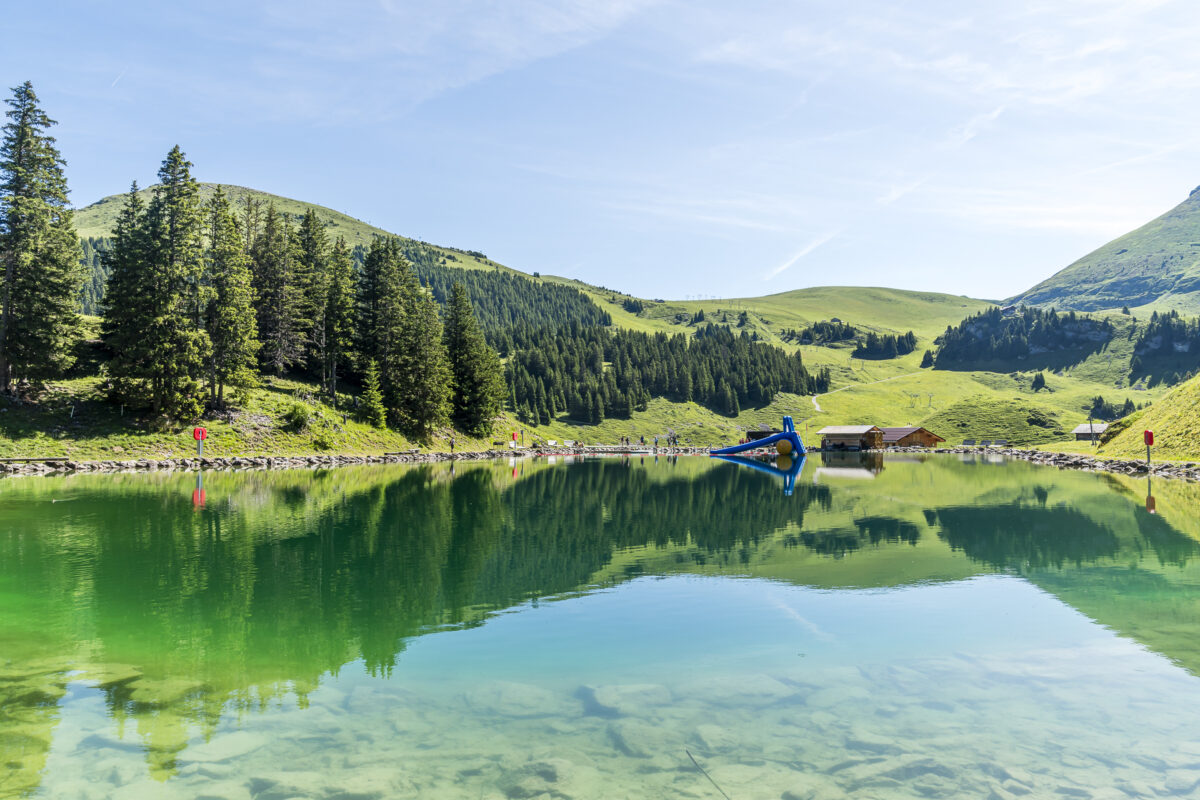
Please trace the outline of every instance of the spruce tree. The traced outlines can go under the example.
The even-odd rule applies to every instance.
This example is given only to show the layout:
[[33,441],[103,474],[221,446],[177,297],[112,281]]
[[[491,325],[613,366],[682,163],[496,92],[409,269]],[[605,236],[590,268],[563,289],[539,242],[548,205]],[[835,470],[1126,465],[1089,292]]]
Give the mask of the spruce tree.
[[298,311],[298,333],[306,342],[305,365],[310,374],[323,376],[324,359],[327,332],[324,320],[328,287],[329,242],[323,226],[312,208],[308,208],[296,233],[296,257],[292,277],[300,296]]
[[0,389],[9,390],[14,377],[45,378],[60,373],[72,364],[71,343],[79,334],[78,297],[83,278],[79,265],[79,246],[68,201],[64,162],[47,130],[56,123],[43,112],[30,82],[14,87],[0,145]]
[[505,394],[500,358],[487,343],[480,330],[465,288],[459,281],[452,285],[444,323],[445,348],[452,376],[452,394],[451,401],[453,422],[461,429],[474,436],[485,436],[491,433],[494,418],[500,413]]
[[198,186],[189,173],[191,165],[177,145],[163,162],[150,201],[142,212],[134,187],[119,220],[117,234],[107,256],[111,277],[103,335],[114,356],[109,369],[125,399],[147,399],[153,411],[176,420],[196,418],[204,406],[200,382],[208,359],[209,341],[202,320],[208,292],[202,281],[204,256],[202,215],[198,200]]
[[336,399],[339,372],[345,365],[353,345],[354,321],[354,266],[352,256],[343,238],[339,237],[335,243],[329,261],[324,311],[322,315],[323,373],[329,395]]
[[225,385],[247,385],[252,382],[256,355],[259,347],[249,264],[231,205],[222,188],[218,186],[207,207],[208,246],[206,275],[213,294],[204,319],[211,344],[209,363],[210,396],[220,405],[224,402]]
[[360,407],[360,418],[366,423],[378,428],[384,427],[386,423],[386,411],[380,386],[380,376],[378,367],[374,359],[367,362],[364,381],[364,390]]
[[399,350],[390,366],[391,380],[397,389],[396,416],[402,428],[418,437],[427,437],[433,430],[449,422],[450,400],[450,370],[443,342],[443,332],[437,303],[430,292],[418,282],[413,267],[401,258],[399,266],[400,284],[404,306],[399,339]]
[[261,342],[260,361],[265,368],[279,375],[302,359],[305,351],[303,335],[305,330],[303,289],[297,282],[297,256],[296,239],[289,224],[271,202],[264,215],[260,233],[253,246],[253,286],[256,293],[258,334]]
[[406,305],[400,279],[400,257],[396,240],[377,237],[373,242],[364,260],[357,301],[359,329],[358,334],[358,350],[361,364],[374,359],[380,370],[384,406],[393,412],[400,406],[401,381],[398,370]]
[[102,255],[108,275],[105,292],[105,305],[102,324],[102,335],[106,348],[113,354],[107,368],[115,383],[115,394],[124,401],[143,393],[135,386],[149,380],[153,372],[142,332],[142,323],[154,315],[153,295],[150,271],[145,264],[145,248],[143,240],[145,207],[135,180],[127,194],[108,249]]

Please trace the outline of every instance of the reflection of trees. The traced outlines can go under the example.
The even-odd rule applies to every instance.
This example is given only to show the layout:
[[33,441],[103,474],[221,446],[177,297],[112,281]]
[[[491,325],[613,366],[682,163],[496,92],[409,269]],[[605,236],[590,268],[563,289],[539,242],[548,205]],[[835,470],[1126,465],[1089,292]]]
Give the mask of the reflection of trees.
[[[1069,563],[1078,566],[1120,554],[1138,559],[1152,552],[1160,564],[1183,565],[1200,551],[1196,542],[1174,530],[1163,518],[1135,512],[1118,533],[1113,528],[1069,507],[1032,507],[1014,503],[1005,505],[945,508],[932,513],[941,529],[940,536],[954,548],[962,550],[971,558],[997,568],[1060,568]],[[1043,505],[1046,494],[1043,489],[1037,496]]]
[[1015,504],[980,507],[955,507],[937,510],[936,515],[940,530],[939,536],[954,549],[961,550],[972,559],[1000,569],[1030,567],[1061,567],[1067,563],[1079,564],[1116,555],[1119,546],[1118,539],[1111,529],[1096,522],[1082,513],[1066,507],[1045,508],[1024,506]]
[[[817,530],[805,530],[806,510],[832,510],[834,493],[856,491],[801,483],[788,498],[773,477],[722,463],[702,470],[638,469],[609,459],[560,468],[533,468],[517,483],[503,482],[488,464],[459,468],[455,478],[439,467],[358,469],[207,476],[209,507],[192,509],[190,476],[103,477],[6,485],[0,513],[0,593],[17,586],[20,605],[0,606],[1,662],[44,664],[14,684],[0,683],[0,757],[34,777],[41,768],[56,719],[56,676],[76,667],[100,681],[99,664],[106,663],[105,693],[114,716],[131,719],[154,767],[168,773],[195,725],[210,729],[227,707],[252,708],[287,690],[303,697],[326,673],[360,657],[375,672],[388,672],[409,639],[439,626],[476,624],[490,612],[531,598],[574,591],[608,567],[619,548],[680,545],[680,571],[714,560],[750,559],[755,544],[784,530],[783,544],[838,558],[866,548],[918,544],[921,518],[911,521],[876,513]],[[1135,515],[1136,523],[1101,523],[1065,506],[1045,508],[1047,493],[1037,487],[1025,501],[925,510],[925,520],[952,548],[995,568],[1023,571],[1154,553],[1163,564],[1184,564],[1198,548],[1157,516]],[[1069,598],[1074,569],[1053,590]],[[999,471],[995,497],[1014,497]],[[46,502],[69,488],[74,493],[67,505]],[[1028,482],[1024,472],[1009,481]]]
[[840,558],[858,550],[865,545],[878,546],[882,544],[906,543],[915,546],[920,537],[920,529],[913,523],[893,517],[869,516],[853,520],[854,529],[838,528],[804,531],[786,534],[783,541],[785,547],[803,546],[818,554]]

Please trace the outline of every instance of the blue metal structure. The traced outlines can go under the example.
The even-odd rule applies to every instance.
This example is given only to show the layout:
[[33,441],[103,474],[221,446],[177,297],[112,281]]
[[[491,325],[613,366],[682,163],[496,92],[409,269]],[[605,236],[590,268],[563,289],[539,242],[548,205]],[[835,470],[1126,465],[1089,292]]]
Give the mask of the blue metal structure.
[[781,455],[780,460],[790,464],[785,470],[767,462],[741,456],[730,456],[711,454],[714,458],[748,467],[778,477],[782,477],[784,481],[784,495],[792,496],[796,479],[804,465],[805,457],[801,456],[795,459]]
[[[806,452],[798,434],[796,433],[793,421],[790,416],[783,416],[783,431],[763,438],[724,448],[710,451],[710,455],[717,456],[732,455],[743,452],[757,449],[774,444],[779,454],[791,456],[795,459],[801,459]],[[788,444],[781,447],[780,442],[785,442]]]

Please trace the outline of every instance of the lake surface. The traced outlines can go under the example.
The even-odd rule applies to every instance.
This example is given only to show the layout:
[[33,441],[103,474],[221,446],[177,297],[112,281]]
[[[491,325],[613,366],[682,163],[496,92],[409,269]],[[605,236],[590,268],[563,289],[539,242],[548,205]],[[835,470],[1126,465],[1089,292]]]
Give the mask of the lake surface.
[[77,798],[648,798],[1135,797],[1196,796],[1200,787],[1200,489],[982,459],[812,455],[786,496],[782,479],[739,465],[700,458],[569,460],[203,475],[165,474],[6,479],[0,483],[0,797]]

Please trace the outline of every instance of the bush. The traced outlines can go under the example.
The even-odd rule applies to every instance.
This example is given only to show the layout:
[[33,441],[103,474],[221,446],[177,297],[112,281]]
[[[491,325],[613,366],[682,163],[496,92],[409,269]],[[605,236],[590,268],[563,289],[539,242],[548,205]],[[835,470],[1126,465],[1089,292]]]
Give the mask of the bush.
[[308,424],[311,418],[311,410],[305,405],[299,403],[295,403],[283,414],[283,419],[287,427],[295,431],[303,430]]

